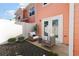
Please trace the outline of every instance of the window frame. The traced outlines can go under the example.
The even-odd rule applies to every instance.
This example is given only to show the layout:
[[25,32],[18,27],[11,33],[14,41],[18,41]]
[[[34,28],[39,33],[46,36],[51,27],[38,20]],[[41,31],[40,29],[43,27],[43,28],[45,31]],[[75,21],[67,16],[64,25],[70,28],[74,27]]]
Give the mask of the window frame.
[[[35,15],[35,7],[33,7],[29,9],[29,16],[31,16]],[[34,13],[33,14],[33,12],[34,12]]]

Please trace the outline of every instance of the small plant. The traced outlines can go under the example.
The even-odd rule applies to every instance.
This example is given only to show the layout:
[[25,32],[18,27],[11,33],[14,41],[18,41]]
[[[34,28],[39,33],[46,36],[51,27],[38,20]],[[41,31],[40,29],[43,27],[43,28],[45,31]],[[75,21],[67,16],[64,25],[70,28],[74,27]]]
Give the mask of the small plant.
[[36,33],[37,29],[37,23],[34,27],[34,30]]
[[55,35],[55,38],[58,38],[58,35]]
[[57,53],[49,52],[48,51],[48,56],[58,56],[58,54]]
[[18,40],[18,42],[24,42],[24,40],[25,42],[24,37],[19,37]]
[[7,42],[11,43],[15,43],[16,42],[16,38],[11,38],[7,40],[9,41]]

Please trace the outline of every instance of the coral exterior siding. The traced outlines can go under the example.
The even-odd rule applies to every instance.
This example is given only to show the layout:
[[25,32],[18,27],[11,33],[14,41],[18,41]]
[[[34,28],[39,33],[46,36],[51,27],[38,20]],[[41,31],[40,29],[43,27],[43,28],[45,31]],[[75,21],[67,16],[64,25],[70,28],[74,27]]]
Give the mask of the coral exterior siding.
[[[36,22],[38,25],[38,34],[41,35],[42,33],[42,23],[41,22],[43,18],[51,17],[62,14],[63,16],[64,26],[63,24],[64,28],[63,26],[64,30],[64,34],[63,32],[64,38],[64,42],[65,44],[69,44],[69,4],[65,3],[67,4],[57,4],[59,3],[55,4],[56,3],[52,4],[51,3],[45,6],[42,5],[44,4],[38,3],[40,4],[35,4],[36,10]],[[50,19],[49,18],[49,20],[50,20]]]
[[27,17],[29,16],[26,14],[28,14],[26,9],[23,9],[23,20],[26,16]]
[[35,21],[35,15],[29,16],[29,12],[32,7],[36,7],[35,6],[34,4],[36,3],[30,3],[25,9],[27,10],[29,21],[28,19],[29,23],[34,23]]
[[31,15],[33,16],[29,16],[29,21],[30,23],[34,23],[35,21],[35,15]]
[[79,57],[79,4],[75,4],[75,24],[74,37],[74,47],[73,50],[74,48],[73,54],[77,56],[78,55]]

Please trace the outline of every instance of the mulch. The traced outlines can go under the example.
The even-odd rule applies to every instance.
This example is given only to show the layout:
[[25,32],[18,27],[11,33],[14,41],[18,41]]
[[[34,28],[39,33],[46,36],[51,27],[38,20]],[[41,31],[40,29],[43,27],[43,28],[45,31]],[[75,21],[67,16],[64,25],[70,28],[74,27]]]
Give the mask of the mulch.
[[48,52],[44,50],[33,45],[28,42],[21,42],[21,43],[7,44],[0,45],[0,56],[20,56],[18,55],[27,56],[38,56],[47,55]]

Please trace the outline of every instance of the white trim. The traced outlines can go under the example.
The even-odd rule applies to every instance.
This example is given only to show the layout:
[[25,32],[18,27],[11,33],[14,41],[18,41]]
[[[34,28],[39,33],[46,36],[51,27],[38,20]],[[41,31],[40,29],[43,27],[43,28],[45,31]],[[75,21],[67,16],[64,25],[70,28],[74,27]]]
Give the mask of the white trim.
[[69,56],[73,56],[73,47],[74,35],[74,3],[70,3],[69,8],[70,8],[69,11]]

